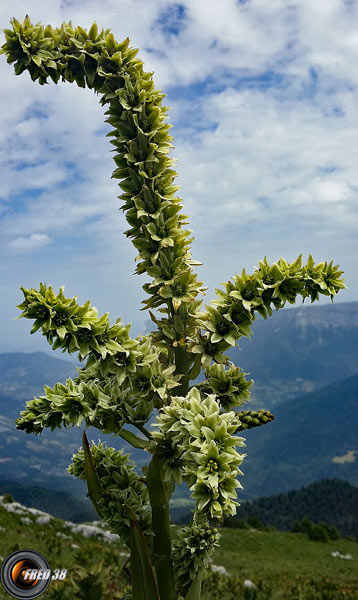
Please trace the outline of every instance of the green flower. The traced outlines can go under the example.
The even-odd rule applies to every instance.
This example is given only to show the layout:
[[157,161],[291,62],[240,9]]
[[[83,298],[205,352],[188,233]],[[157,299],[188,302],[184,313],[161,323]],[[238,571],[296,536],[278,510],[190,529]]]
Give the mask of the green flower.
[[229,287],[228,296],[241,301],[243,306],[247,311],[251,311],[255,307],[262,305],[262,299],[258,287],[257,279],[252,275],[250,276],[246,275],[245,269],[243,269],[241,277],[236,274],[233,279],[234,283],[234,286],[230,285]]
[[[228,320],[232,322],[235,326],[237,331],[239,332],[239,336],[249,336],[253,333],[250,327],[253,320],[255,320],[255,316],[249,311],[244,307],[243,302],[239,300],[235,301],[229,301],[228,305],[224,308],[228,311],[223,313],[223,317]],[[251,310],[258,310],[262,314],[263,306],[258,306]]]
[[212,360],[214,360],[218,363],[223,363],[227,364],[230,358],[221,352],[229,347],[226,342],[222,341],[218,343],[213,343],[211,340],[211,336],[209,333],[204,335],[200,334],[199,335],[197,340],[190,338],[193,343],[189,348],[191,352],[195,354],[197,353],[201,354],[201,363],[204,368],[208,368],[211,364]]
[[275,286],[274,291],[272,295],[272,299],[280,299],[283,304],[287,301],[291,304],[295,303],[297,295],[301,293],[304,289],[304,281],[299,277],[291,276],[287,276],[283,281]]
[[[208,443],[204,444],[200,452],[196,452],[190,451],[190,457],[194,460],[197,465],[196,476],[205,482],[206,480],[213,489],[217,488],[219,481],[233,469],[233,467],[239,465],[243,460],[241,456],[236,453],[231,453],[225,452],[225,448],[220,450],[213,439]],[[230,441],[230,448],[235,442],[236,440]],[[222,445],[226,442],[225,438],[222,438]],[[188,471],[192,472],[192,467],[190,467]]]
[[158,456],[163,461],[164,477],[164,481],[170,482],[174,482],[178,485],[182,485],[182,470],[183,466],[181,458],[182,451],[170,438],[163,438],[158,442],[157,453],[158,451]]
[[131,378],[131,385],[133,393],[135,396],[144,398],[148,396],[152,389],[152,372],[150,367],[137,367],[136,371]]
[[149,285],[149,289],[164,284],[169,287],[174,282],[175,278],[182,274],[187,268],[183,261],[182,257],[178,257],[175,261],[167,266],[163,264],[162,257],[161,253],[159,259],[159,263],[155,266],[147,268],[147,271],[150,276],[153,277],[153,282]]
[[133,241],[133,245],[140,251],[135,260],[144,259],[149,259],[151,264],[155,265],[157,261],[159,256],[160,244],[157,240],[153,240],[152,238],[146,239],[148,238],[138,238]]
[[230,410],[242,404],[250,399],[250,393],[249,388],[254,384],[253,380],[247,381],[245,378],[246,373],[231,363],[230,369],[226,369],[224,365],[215,364],[207,368],[205,372],[206,377],[206,381],[198,384],[201,391],[208,393],[214,393],[217,397],[225,410]]
[[210,339],[211,343],[214,344],[224,341],[231,346],[235,346],[235,341],[238,337],[238,330],[231,320],[226,319],[220,310],[216,309],[211,306],[207,306],[207,314],[203,322],[203,326],[208,330],[212,332]]
[[123,402],[124,408],[125,421],[134,425],[144,425],[149,419],[153,411],[154,403],[152,399],[144,398],[146,399],[141,398],[138,396],[133,396],[133,393],[127,392],[125,401]]
[[157,358],[150,366],[137,366],[136,371],[130,378],[130,383],[134,396],[141,398],[153,398],[155,403],[156,408],[160,408],[167,397],[169,390],[179,385],[179,381],[180,376],[172,376],[175,369],[175,365],[172,365],[164,370]]
[[186,302],[188,303],[195,299],[199,291],[203,292],[203,290],[208,288],[200,287],[201,282],[197,282],[197,276],[187,271],[177,277],[171,285],[166,285],[159,288],[158,292],[161,297],[166,298],[171,298],[174,310],[177,312],[182,302]]
[[148,186],[144,184],[142,187],[142,194],[132,197],[132,200],[136,209],[136,215],[137,219],[144,217],[148,217],[154,220],[158,219],[160,215],[164,208],[170,205],[170,201],[163,201],[159,193],[155,191],[154,193],[149,190]]
[[[193,493],[192,497],[197,500],[196,511],[202,515],[221,519],[226,509],[231,514],[237,483],[230,486],[227,479],[236,480],[237,474],[242,474],[238,468],[246,455],[237,453],[235,446],[244,446],[244,439],[232,435],[240,425],[240,421],[234,412],[220,413],[221,407],[214,394],[202,398],[198,389],[194,386],[185,397],[172,397],[170,405],[163,407],[160,411],[155,424],[160,429],[152,434],[155,440],[164,445],[166,456],[166,480],[178,480],[177,469],[181,469],[182,477],[189,485]],[[175,478],[172,469],[176,469]]]

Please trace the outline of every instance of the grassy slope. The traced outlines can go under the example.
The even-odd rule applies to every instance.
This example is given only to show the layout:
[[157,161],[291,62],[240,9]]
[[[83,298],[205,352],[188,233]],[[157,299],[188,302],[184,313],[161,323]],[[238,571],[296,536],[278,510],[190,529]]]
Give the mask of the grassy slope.
[[[281,532],[270,532],[221,528],[222,539],[220,548],[216,549],[213,558],[215,564],[225,566],[238,593],[224,592],[229,585],[229,578],[224,576],[211,575],[207,582],[210,587],[210,592],[205,592],[204,598],[236,599],[246,598],[242,585],[245,579],[249,579],[257,584],[260,590],[264,584],[269,595],[258,595],[258,600],[262,598],[293,600],[310,600],[315,599],[340,600],[344,598],[354,599],[358,584],[357,564],[358,560],[358,542],[341,540],[322,543],[309,541],[303,534],[293,534]],[[78,567],[79,563],[86,568],[97,563],[99,555],[111,567],[109,580],[115,580],[119,586],[119,567],[125,562],[127,550],[118,543],[110,544],[94,538],[85,538],[80,534],[75,534],[65,529],[62,520],[54,519],[46,525],[30,525],[22,524],[19,515],[8,512],[0,505],[0,537],[1,561],[15,549],[28,548],[40,551],[49,561],[51,567],[67,568],[69,576],[77,580],[79,575]],[[322,581],[337,588],[339,592],[334,592],[326,596],[314,596],[312,590],[314,585],[321,587]],[[46,597],[51,598],[56,588],[69,589],[70,580],[56,584],[51,583]],[[331,552],[337,550],[342,554],[352,554],[352,561],[331,557]],[[296,596],[292,591],[295,585],[301,586],[304,592],[302,596]],[[72,539],[56,538],[57,531],[65,531]],[[10,597],[0,588],[0,600]],[[71,544],[77,544],[79,549],[72,548]],[[347,595],[342,595],[342,590],[348,590]],[[101,598],[107,598],[105,594]]]
[[[230,575],[255,581],[259,578],[268,578],[272,576],[292,576],[315,577],[318,573],[334,580],[338,577],[347,581],[356,582],[358,587],[357,563],[358,559],[358,543],[343,539],[326,543],[309,541],[305,534],[295,534],[283,532],[269,532],[254,530],[236,530],[221,528],[222,535],[221,547],[217,549],[213,557],[215,564],[224,565]],[[337,550],[342,554],[352,554],[352,560],[345,560],[332,557],[331,552]]]

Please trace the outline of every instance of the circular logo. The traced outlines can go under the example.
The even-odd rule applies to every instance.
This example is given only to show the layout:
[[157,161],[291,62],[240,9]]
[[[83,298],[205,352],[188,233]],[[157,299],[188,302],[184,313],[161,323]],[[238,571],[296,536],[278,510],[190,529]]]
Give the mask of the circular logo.
[[50,569],[49,564],[45,558],[38,552],[30,549],[22,549],[14,552],[7,557],[3,563],[1,570],[1,580],[4,587],[7,592],[14,597],[20,599],[32,599],[41,595],[47,588],[50,582]]

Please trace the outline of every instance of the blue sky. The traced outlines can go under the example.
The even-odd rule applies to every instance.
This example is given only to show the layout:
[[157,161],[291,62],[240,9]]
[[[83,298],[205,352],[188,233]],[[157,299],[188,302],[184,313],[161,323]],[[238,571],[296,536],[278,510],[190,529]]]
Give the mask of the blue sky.
[[[316,262],[333,259],[344,270],[347,287],[336,299],[338,303],[358,300],[358,277],[354,259],[357,254],[357,202],[358,178],[356,142],[358,126],[357,87],[358,40],[354,15],[356,3],[334,0],[317,3],[306,0],[286,2],[282,0],[213,1],[188,0],[181,2],[154,0],[51,1],[27,0],[26,10],[33,22],[41,21],[58,27],[65,19],[88,29],[95,20],[100,28],[111,28],[118,41],[129,35],[131,46],[138,48],[146,71],[154,71],[155,86],[167,94],[162,104],[171,106],[167,122],[171,123],[178,178],[179,193],[195,237],[192,247],[192,257],[205,263],[196,272],[209,288],[203,304],[215,298],[215,289],[245,267],[249,273],[265,255],[271,263],[282,256],[291,262],[302,252],[305,261],[311,251]],[[53,285],[56,291],[64,284],[66,296],[77,296],[81,304],[90,299],[101,314],[109,310],[111,323],[120,315],[124,323],[131,322],[133,336],[144,332],[146,313],[139,310],[145,276],[134,276],[136,251],[123,233],[128,227],[121,210],[117,182],[109,178],[115,167],[102,109],[95,94],[68,84],[41,86],[32,82],[27,73],[17,78],[3,56],[0,60],[0,177],[0,248],[1,302],[0,351],[52,351],[39,333],[30,336],[30,321],[15,320],[22,297],[20,286],[38,288],[40,281]],[[10,17],[24,19],[23,1],[15,0],[0,7],[0,29],[9,27]]]

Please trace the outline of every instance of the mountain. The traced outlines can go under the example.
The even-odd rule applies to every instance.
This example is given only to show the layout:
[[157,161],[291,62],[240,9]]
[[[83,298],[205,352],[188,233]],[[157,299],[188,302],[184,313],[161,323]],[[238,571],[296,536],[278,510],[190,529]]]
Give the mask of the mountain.
[[247,441],[245,451],[247,455],[242,465],[242,469],[245,474],[241,479],[245,494],[249,498],[286,491],[322,478],[342,478],[358,486],[358,443],[357,434],[358,412],[358,375],[349,378],[280,404],[274,409],[275,419],[267,425],[242,432]]
[[251,515],[259,518],[263,525],[272,525],[280,530],[290,531],[296,520],[300,520],[305,517],[316,523],[321,521],[336,527],[342,536],[351,536],[358,537],[358,488],[351,485],[346,481],[339,479],[322,479],[298,490],[292,490],[287,493],[266,497],[244,502],[238,507],[236,516],[224,519],[224,526],[235,527],[240,519],[248,519]]
[[[87,492],[86,482],[74,477],[67,472],[67,468],[71,461],[72,454],[77,452],[82,445],[82,428],[74,427],[70,429],[61,428],[53,431],[46,429],[39,435],[30,435],[21,430],[16,429],[15,419],[20,416],[20,411],[25,409],[26,401],[44,394],[43,385],[53,386],[58,381],[65,382],[68,377],[77,377],[76,365],[67,361],[51,357],[42,352],[32,353],[0,353],[0,482],[4,480],[15,480],[23,485],[35,485],[59,491],[67,491],[81,499],[85,499]],[[117,449],[124,448],[125,452],[132,454],[139,471],[149,456],[143,451],[137,451],[119,437],[103,433],[93,427],[89,427],[86,434],[91,445],[92,438],[98,444],[98,439]],[[88,499],[87,506],[93,507]]]
[[64,381],[69,377],[73,378],[77,376],[76,366],[72,363],[57,357],[52,357],[43,352],[36,352],[32,353],[6,353],[0,354],[0,392],[12,400],[30,400],[35,395],[43,394],[43,386],[46,384],[52,387],[55,383]]
[[321,305],[303,305],[297,308],[278,310],[265,320],[258,315],[252,326],[253,334],[250,338],[240,338],[239,343],[240,349],[236,347],[227,352],[233,362],[249,374],[256,384],[252,387],[251,406],[271,409],[279,403],[347,378],[358,373],[358,302]]
[[36,486],[28,486],[12,480],[2,480],[0,484],[0,496],[5,494],[10,493],[14,500],[27,507],[32,507],[46,512],[50,512],[56,518],[67,520],[77,523],[85,521],[92,521],[99,518],[90,500],[86,498],[82,501],[66,491],[55,491],[44,487]]

